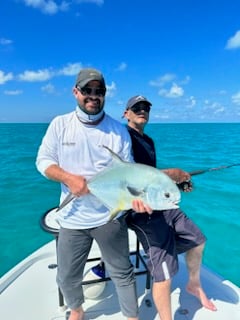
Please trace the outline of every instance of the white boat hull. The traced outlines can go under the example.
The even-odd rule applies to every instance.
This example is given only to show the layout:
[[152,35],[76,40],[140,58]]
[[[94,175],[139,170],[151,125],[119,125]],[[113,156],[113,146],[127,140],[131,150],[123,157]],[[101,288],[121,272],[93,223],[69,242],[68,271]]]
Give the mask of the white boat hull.
[[[58,291],[55,279],[56,277],[56,268],[51,269],[47,266],[56,264],[56,259],[55,240],[42,247],[20,263],[0,279],[0,319],[37,320],[57,320],[65,319],[66,310],[58,306]],[[240,320],[240,289],[229,281],[223,279],[204,267],[201,270],[201,276],[202,284],[209,298],[213,300],[218,310],[215,312],[210,311],[202,307],[197,299],[185,291],[185,287],[187,280],[187,273],[183,257],[184,256],[180,256],[180,270],[173,280],[171,293],[173,317],[174,320],[224,320],[228,319],[235,320]],[[86,313],[85,319],[105,320],[116,320],[125,319],[122,315],[120,311],[116,294],[112,281],[108,281],[105,290],[99,298],[94,300],[86,299],[84,305],[84,309]],[[146,280],[146,275],[139,275],[137,278],[137,288],[139,300],[140,312],[140,319],[145,320],[159,320],[150,292],[146,292],[145,287]],[[99,252],[98,247],[94,243],[91,253],[91,257],[99,257]],[[130,230],[131,245],[135,250],[135,235]],[[96,262],[87,263],[87,269],[96,264]]]

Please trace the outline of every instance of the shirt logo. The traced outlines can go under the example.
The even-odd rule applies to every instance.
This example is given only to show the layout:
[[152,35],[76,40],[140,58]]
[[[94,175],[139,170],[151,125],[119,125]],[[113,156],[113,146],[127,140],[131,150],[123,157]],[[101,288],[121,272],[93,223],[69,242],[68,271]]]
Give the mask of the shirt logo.
[[77,144],[74,142],[62,142],[63,147],[64,145],[67,146],[73,146]]

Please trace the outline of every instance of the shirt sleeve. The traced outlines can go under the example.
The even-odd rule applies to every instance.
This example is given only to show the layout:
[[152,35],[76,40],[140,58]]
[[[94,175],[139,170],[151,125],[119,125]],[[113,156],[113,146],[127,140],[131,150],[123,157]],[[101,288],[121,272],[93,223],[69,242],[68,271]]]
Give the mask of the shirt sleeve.
[[39,172],[46,177],[45,170],[51,165],[57,165],[59,164],[58,159],[58,132],[57,127],[58,129],[58,122],[56,117],[50,124],[39,148],[36,160],[36,166]]
[[122,135],[124,143],[123,144],[123,150],[121,156],[121,158],[125,161],[130,162],[134,162],[132,148],[132,141],[129,133],[125,126],[124,127],[124,133]]

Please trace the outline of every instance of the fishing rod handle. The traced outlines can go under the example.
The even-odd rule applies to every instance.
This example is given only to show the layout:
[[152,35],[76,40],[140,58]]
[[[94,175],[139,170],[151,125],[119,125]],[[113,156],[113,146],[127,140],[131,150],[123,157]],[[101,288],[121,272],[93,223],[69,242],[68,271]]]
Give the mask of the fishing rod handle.
[[208,169],[206,170],[195,170],[188,173],[191,175],[191,176],[205,173],[206,172],[210,170]]

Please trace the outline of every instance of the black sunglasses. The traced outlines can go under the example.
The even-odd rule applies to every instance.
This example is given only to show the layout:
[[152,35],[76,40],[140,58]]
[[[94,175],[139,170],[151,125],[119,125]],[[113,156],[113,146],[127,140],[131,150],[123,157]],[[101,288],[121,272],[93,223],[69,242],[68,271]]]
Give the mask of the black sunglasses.
[[75,87],[80,91],[83,96],[90,96],[94,95],[100,97],[104,97],[106,92],[106,89],[102,87],[98,88],[86,87],[80,88],[79,86]]
[[150,112],[150,106],[146,104],[136,104],[134,105],[129,109],[135,113],[139,113],[140,111],[144,111],[148,113]]

